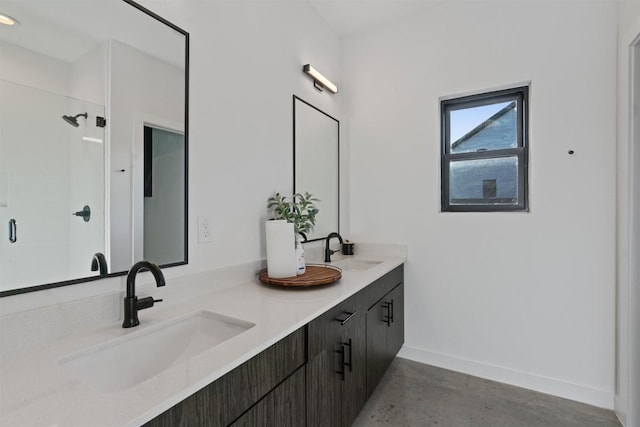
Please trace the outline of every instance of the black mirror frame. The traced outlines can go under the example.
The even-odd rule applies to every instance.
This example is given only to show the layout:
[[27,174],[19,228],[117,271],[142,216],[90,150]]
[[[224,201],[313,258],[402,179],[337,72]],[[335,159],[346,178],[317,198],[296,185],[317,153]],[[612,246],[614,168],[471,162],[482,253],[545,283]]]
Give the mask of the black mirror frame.
[[[297,193],[296,184],[296,99],[324,115],[333,120],[335,120],[338,126],[337,137],[337,170],[338,174],[337,179],[337,207],[338,213],[337,224],[337,228],[336,232],[340,233],[340,205],[341,207],[340,198],[340,186],[341,188],[340,179],[340,121],[334,117],[321,110],[303,99],[294,94],[293,97],[292,107],[293,111],[293,193]],[[324,240],[327,236],[313,239],[305,240],[305,243],[310,242]]]
[[[162,23],[181,34],[185,37],[185,67],[184,132],[185,156],[185,173],[184,226],[184,261],[160,265],[159,267],[164,268],[188,264],[188,179],[189,175],[188,171],[189,159],[189,33],[141,5],[132,0],[121,0],[140,11]],[[26,287],[12,289],[5,291],[0,291],[0,298],[15,295],[33,292],[60,287],[91,282],[98,280],[125,275],[127,270],[103,275],[99,275]]]

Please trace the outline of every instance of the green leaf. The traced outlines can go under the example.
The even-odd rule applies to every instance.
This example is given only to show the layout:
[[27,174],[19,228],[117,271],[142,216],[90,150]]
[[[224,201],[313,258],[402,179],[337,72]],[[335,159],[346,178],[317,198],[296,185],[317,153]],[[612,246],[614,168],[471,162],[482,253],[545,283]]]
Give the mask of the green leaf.
[[282,219],[294,224],[294,229],[297,234],[301,232],[305,234],[312,230],[315,225],[317,215],[320,210],[313,204],[320,201],[307,192],[294,194],[290,197],[281,195],[277,192],[268,198],[267,208],[273,211],[273,215],[274,219]]

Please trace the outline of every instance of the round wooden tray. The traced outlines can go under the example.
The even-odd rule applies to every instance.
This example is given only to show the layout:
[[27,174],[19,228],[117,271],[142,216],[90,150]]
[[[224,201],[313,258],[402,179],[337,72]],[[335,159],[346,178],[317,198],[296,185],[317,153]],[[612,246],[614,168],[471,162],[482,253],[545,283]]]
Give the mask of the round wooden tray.
[[267,269],[260,271],[259,276],[260,281],[264,283],[289,287],[306,287],[330,284],[340,279],[342,275],[342,270],[337,267],[329,265],[307,265],[305,274],[298,276],[283,278],[272,278],[268,277]]

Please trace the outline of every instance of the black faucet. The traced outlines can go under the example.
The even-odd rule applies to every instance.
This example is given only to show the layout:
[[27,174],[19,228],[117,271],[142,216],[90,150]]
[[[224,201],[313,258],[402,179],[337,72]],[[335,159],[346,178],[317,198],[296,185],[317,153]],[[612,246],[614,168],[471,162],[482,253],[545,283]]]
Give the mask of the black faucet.
[[339,240],[341,245],[343,244],[343,240],[339,233],[335,232],[331,232],[327,237],[325,243],[325,257],[324,262],[331,262],[330,256],[337,251],[331,250],[330,247],[330,239],[336,236]]
[[146,297],[139,300],[135,294],[135,279],[138,272],[146,270],[150,271],[153,275],[155,279],[157,287],[165,286],[165,279],[163,274],[157,265],[147,261],[140,261],[132,266],[127,276],[126,295],[124,299],[124,315],[123,328],[130,328],[139,325],[138,312],[140,310],[153,307],[155,302],[161,302],[162,299],[155,300],[153,297]]
[[91,266],[91,271],[99,271],[100,276],[108,274],[108,267],[106,258],[104,254],[99,252],[93,255]]

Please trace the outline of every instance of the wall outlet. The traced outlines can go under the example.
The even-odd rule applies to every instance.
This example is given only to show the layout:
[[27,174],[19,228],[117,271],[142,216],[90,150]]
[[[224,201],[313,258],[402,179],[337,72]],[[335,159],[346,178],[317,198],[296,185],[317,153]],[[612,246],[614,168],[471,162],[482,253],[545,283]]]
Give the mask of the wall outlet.
[[198,242],[201,243],[212,242],[213,238],[212,234],[212,227],[210,218],[206,216],[198,216]]

